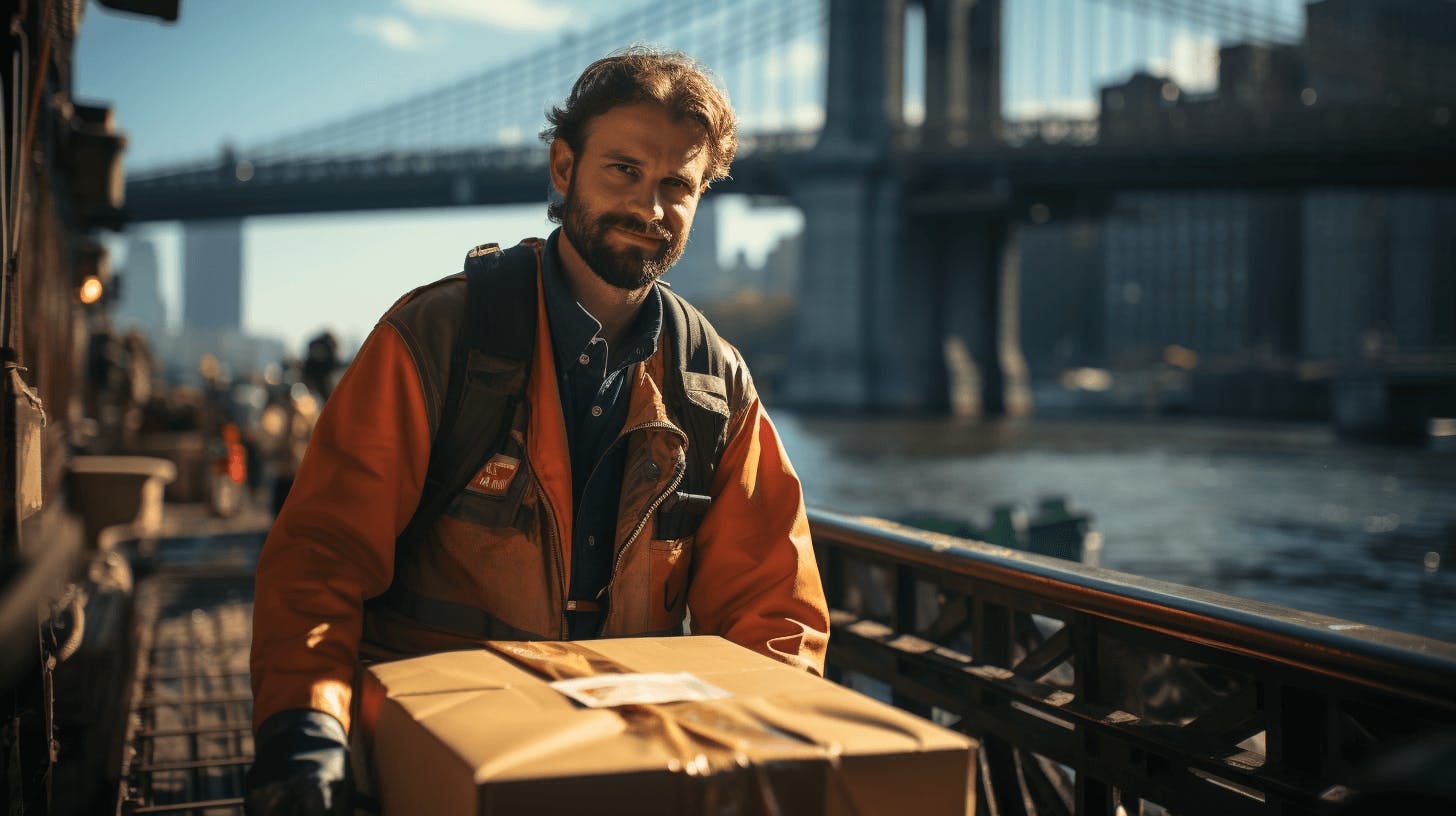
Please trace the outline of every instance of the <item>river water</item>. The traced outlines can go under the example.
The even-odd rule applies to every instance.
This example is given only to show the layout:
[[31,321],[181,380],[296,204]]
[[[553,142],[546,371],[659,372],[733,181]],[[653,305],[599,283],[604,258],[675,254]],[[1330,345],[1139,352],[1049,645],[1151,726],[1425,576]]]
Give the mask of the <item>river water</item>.
[[1100,566],[1450,641],[1456,641],[1456,450],[1396,448],[1342,442],[1320,427],[1173,421],[1005,421],[981,425],[946,419],[905,420],[821,418],[775,412],[775,420],[813,506],[876,516],[932,515],[986,525],[992,506],[1009,502],[1031,510],[1042,496],[1066,496],[1073,509],[1092,514],[1092,528],[1103,535]]

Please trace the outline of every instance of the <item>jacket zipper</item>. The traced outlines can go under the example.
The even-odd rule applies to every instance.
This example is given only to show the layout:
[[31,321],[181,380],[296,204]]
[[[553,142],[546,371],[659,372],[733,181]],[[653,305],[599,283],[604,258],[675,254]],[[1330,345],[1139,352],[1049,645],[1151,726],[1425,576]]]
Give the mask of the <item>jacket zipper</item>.
[[[645,527],[647,521],[657,509],[678,486],[685,476],[686,464],[685,459],[675,463],[673,475],[666,486],[649,504],[645,512],[641,514],[635,527],[615,556],[607,585],[610,600],[610,591],[625,555]],[[686,441],[686,435],[673,424],[659,420],[641,424],[623,432],[623,438],[629,433],[650,428],[661,428],[674,431]],[[602,624],[601,631],[606,633],[615,617],[618,607],[613,603],[609,608],[607,618]]]

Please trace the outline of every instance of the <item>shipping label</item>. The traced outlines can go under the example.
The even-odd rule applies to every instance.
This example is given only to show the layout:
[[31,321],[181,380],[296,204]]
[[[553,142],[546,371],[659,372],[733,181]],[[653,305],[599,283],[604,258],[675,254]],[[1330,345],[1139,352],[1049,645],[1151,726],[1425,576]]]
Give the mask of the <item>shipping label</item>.
[[730,698],[731,694],[688,673],[633,673],[597,675],[554,682],[550,686],[565,695],[590,708],[602,708],[629,705],[713,700]]

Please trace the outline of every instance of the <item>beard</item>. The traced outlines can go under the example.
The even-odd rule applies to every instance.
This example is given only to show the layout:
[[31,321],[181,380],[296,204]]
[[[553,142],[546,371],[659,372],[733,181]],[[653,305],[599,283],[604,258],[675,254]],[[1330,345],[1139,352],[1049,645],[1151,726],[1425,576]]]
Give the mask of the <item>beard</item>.
[[[652,283],[674,265],[684,252],[687,241],[687,234],[675,235],[659,224],[646,222],[634,216],[621,213],[595,213],[575,196],[575,180],[573,176],[563,204],[562,227],[568,240],[596,275],[611,286],[629,291],[639,290]],[[662,244],[654,253],[634,246],[615,248],[608,243],[608,232],[614,228],[620,228],[643,235],[655,236],[662,239]]]

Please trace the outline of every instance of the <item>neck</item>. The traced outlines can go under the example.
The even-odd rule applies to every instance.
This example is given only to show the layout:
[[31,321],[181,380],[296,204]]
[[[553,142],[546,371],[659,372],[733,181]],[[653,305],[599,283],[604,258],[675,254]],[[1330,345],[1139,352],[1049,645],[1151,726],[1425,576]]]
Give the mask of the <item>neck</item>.
[[559,233],[558,247],[567,286],[578,303],[602,324],[602,335],[611,350],[615,350],[642,308],[652,285],[633,290],[626,290],[610,285],[593,271],[571,243],[564,230]]

